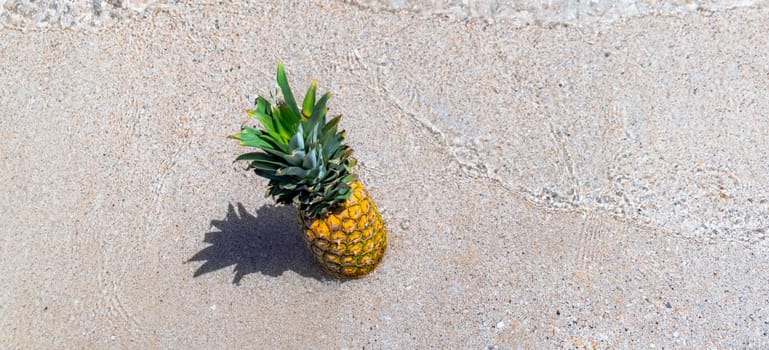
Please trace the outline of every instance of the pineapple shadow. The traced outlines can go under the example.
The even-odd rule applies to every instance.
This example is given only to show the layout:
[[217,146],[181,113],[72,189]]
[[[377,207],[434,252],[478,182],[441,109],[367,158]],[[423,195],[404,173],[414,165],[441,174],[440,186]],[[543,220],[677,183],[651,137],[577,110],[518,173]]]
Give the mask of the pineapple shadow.
[[301,235],[301,231],[297,225],[297,211],[294,207],[266,205],[258,209],[252,216],[241,203],[237,203],[237,210],[233,205],[229,204],[225,220],[211,220],[210,232],[205,233],[204,242],[212,244],[194,255],[187,262],[205,261],[194,273],[195,277],[234,265],[234,277],[232,283],[238,285],[244,276],[257,272],[274,277],[280,276],[286,271],[291,270],[302,276],[322,280],[323,276],[313,261],[310,253],[307,249]]

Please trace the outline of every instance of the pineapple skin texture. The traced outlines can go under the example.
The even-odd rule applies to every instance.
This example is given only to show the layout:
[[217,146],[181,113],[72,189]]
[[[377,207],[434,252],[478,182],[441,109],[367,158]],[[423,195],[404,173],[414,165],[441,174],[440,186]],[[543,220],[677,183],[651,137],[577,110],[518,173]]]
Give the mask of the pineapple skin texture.
[[380,212],[360,181],[356,180],[351,184],[352,194],[334,210],[324,217],[309,218],[300,211],[299,216],[299,221],[303,231],[305,242],[324,273],[340,278],[359,278],[374,270],[381,260],[386,249],[386,229]]

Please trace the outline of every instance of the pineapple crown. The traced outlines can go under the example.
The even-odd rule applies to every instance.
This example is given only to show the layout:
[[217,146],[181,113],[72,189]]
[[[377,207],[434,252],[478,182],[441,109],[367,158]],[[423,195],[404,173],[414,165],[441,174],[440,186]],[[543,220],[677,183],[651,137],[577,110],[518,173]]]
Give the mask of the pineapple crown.
[[236,158],[236,161],[250,161],[248,169],[254,171],[258,175],[270,180],[267,195],[272,195],[280,204],[294,204],[309,217],[324,216],[337,205],[347,199],[351,193],[350,184],[355,178],[351,170],[355,163],[355,159],[351,157],[352,149],[343,142],[346,135],[344,131],[336,131],[342,115],[338,115],[326,121],[327,109],[326,104],[331,95],[328,91],[316,102],[316,80],[310,84],[300,109],[291,91],[282,62],[278,62],[277,83],[283,97],[272,104],[262,96],[256,97],[254,110],[248,110],[249,115],[258,121],[261,128],[242,126],[241,131],[231,137],[240,141],[240,145],[258,148],[257,152],[245,153]]

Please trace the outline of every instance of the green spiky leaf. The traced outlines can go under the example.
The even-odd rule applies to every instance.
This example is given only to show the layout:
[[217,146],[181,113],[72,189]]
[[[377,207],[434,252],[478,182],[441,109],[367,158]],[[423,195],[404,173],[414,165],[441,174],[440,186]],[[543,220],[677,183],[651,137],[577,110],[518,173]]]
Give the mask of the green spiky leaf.
[[303,119],[308,119],[312,114],[315,103],[315,98],[317,86],[317,81],[313,80],[310,85],[304,99],[302,113]]
[[312,126],[319,125],[325,121],[325,117],[327,113],[326,105],[331,96],[331,94],[327,92],[321,98],[316,104],[313,108],[312,112],[308,121],[308,126]]
[[293,113],[290,117],[298,119],[300,115],[300,111],[299,110],[295,99],[288,83],[287,77],[282,62],[279,61],[277,71],[277,82],[280,88],[284,98],[286,105],[290,108]]

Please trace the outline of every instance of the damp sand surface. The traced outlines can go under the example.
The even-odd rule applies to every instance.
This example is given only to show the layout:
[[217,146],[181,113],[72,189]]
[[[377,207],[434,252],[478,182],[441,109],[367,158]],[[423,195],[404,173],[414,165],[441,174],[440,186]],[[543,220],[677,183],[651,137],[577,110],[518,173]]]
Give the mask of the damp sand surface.
[[[382,11],[340,2],[322,5],[299,3],[246,7],[181,5],[140,20],[117,22],[108,30],[0,30],[0,138],[2,230],[0,234],[0,343],[12,348],[364,348],[401,349],[424,348],[769,348],[769,255],[765,238],[769,221],[769,164],[764,155],[769,136],[769,103],[764,92],[769,79],[768,11],[760,7],[632,17],[593,31],[571,25],[528,25],[434,17],[429,22],[409,11]],[[322,91],[332,90],[331,112],[344,114],[342,124],[359,161],[358,173],[379,205],[389,228],[389,251],[378,270],[364,279],[342,282],[322,277],[300,238],[294,209],[274,206],[263,195],[266,184],[231,161],[243,150],[226,138],[247,121],[246,111],[256,95],[271,92],[276,61],[283,60],[298,91],[316,78]],[[315,14],[296,22],[296,13]]]

